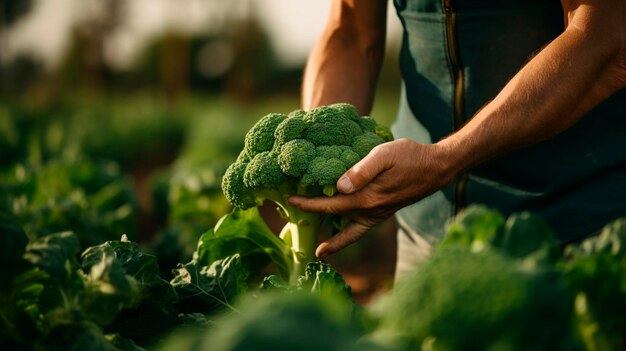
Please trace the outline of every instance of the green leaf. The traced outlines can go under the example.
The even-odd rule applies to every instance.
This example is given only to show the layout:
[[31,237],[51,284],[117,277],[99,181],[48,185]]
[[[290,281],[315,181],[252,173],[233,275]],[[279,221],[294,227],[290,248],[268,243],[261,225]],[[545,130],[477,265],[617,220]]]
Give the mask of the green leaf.
[[621,218],[607,225],[598,236],[588,238],[581,243],[568,246],[566,252],[568,259],[562,265],[565,279],[569,285],[571,290],[577,294],[576,317],[576,327],[589,350],[617,350],[626,349],[626,337],[623,331],[626,319],[626,252],[623,245],[626,241],[626,218]]
[[82,266],[85,273],[85,293],[82,300],[82,306],[89,318],[101,326],[109,325],[121,310],[138,306],[141,297],[139,284],[135,278],[126,274],[126,270],[117,258],[114,250],[108,243],[88,248],[82,255]]
[[349,285],[348,286],[343,278],[332,266],[321,261],[308,263],[305,269],[305,275],[298,278],[297,289],[317,294],[323,295],[340,296],[351,300],[351,289]]
[[129,241],[122,240],[120,241],[112,241],[105,243],[113,249],[117,260],[125,270],[126,274],[133,277],[138,285],[140,293],[140,304],[135,308],[122,310],[108,330],[114,330],[122,336],[127,338],[131,338],[140,343],[152,342],[158,336],[164,334],[174,327],[177,322],[177,311],[174,304],[178,301],[178,297],[173,287],[159,276],[159,270],[155,256],[141,252],[137,244]]
[[275,275],[271,275],[264,278],[261,287],[261,291],[275,291],[290,292],[294,291],[295,287],[291,286],[288,282],[279,276]]
[[481,251],[495,239],[503,228],[505,221],[504,217],[497,210],[493,210],[481,205],[471,205],[454,218],[447,226],[445,236],[438,247],[442,249],[450,246],[454,246],[458,245],[470,248],[476,252]]
[[522,259],[532,255],[531,259],[549,262],[555,262],[561,255],[561,250],[557,241],[551,229],[543,219],[527,212],[516,214],[512,214],[507,220],[505,224],[504,229],[495,240],[495,246],[501,249],[510,256]]
[[76,260],[80,247],[77,237],[71,232],[62,232],[45,236],[37,239],[28,244],[23,258],[33,265],[47,272],[57,279],[62,280],[74,274],[78,266]]
[[247,290],[247,271],[243,268],[240,256],[236,254],[223,259],[214,261],[210,266],[203,266],[194,260],[184,265],[180,265],[175,271],[175,276],[171,282],[179,297],[179,305],[181,312],[188,313],[194,312],[209,313],[225,308],[234,310],[233,300]]
[[283,276],[288,276],[290,267],[292,263],[290,248],[268,228],[259,213],[257,207],[246,210],[236,210],[225,216],[216,224],[215,228],[203,234],[199,242],[197,252],[197,260],[202,265],[208,265],[215,261],[236,254],[240,254],[242,263],[250,276],[254,276],[270,262],[274,263]]

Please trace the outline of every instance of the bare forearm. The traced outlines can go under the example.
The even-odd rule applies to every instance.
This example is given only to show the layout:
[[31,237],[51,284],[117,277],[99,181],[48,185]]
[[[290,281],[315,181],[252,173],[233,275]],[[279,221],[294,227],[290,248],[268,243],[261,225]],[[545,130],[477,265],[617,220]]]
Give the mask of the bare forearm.
[[572,125],[596,105],[618,90],[626,85],[626,67],[624,67],[624,48],[623,37],[607,35],[606,29],[599,25],[584,31],[573,22],[566,31],[546,47],[523,68],[505,87],[497,97],[483,108],[475,117],[456,133],[445,139],[440,143],[459,157],[451,161],[455,171],[462,171],[475,166],[499,154],[544,140],[558,134]]
[[[361,114],[369,114],[372,106],[374,93],[384,52],[385,34],[385,2],[367,0],[368,2],[352,4],[353,7],[347,6],[345,2],[337,1],[332,4],[331,14],[327,26],[309,58],[305,72],[302,90],[302,107],[306,109],[338,102],[347,102],[355,105]],[[355,10],[355,5],[360,6],[359,11]]]

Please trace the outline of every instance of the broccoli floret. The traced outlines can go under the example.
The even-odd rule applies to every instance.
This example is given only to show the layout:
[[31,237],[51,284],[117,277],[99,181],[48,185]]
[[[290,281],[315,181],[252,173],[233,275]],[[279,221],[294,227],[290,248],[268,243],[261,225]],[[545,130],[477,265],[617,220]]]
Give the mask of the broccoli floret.
[[364,116],[362,117],[361,117],[357,120],[356,121],[360,126],[364,132],[374,132],[377,125],[376,121],[372,118],[368,116]]
[[345,172],[362,158],[375,146],[386,141],[372,132],[378,127],[373,119],[359,116],[355,108],[347,103],[316,108],[308,112],[297,110],[288,115],[280,114],[270,114],[260,119],[246,135],[244,151],[240,155],[235,163],[229,167],[222,181],[223,192],[233,206],[243,209],[258,206],[266,199],[275,202],[288,222],[281,234],[282,238],[292,246],[293,256],[293,266],[290,275],[291,281],[304,273],[305,264],[313,260],[318,229],[325,215],[303,212],[289,205],[287,201],[288,197],[293,195],[316,196],[324,195],[331,196],[336,193],[336,182]]
[[303,119],[307,112],[301,109],[297,109],[299,110],[295,110],[289,113],[288,116],[290,118],[296,118]]
[[361,158],[365,157],[374,147],[385,142],[382,138],[375,134],[371,132],[367,132],[357,136],[353,139],[352,146],[353,151],[357,153]]
[[344,147],[340,156],[340,160],[345,164],[346,168],[350,168],[357,163],[360,159],[359,155],[350,147]]
[[265,151],[258,154],[250,161],[246,168],[244,175],[244,183],[246,187],[257,190],[260,189],[276,188],[284,182],[285,176],[279,165],[277,155],[269,151]]
[[278,125],[288,117],[285,114],[271,113],[260,119],[248,132],[245,137],[245,150],[248,157],[253,158],[258,154],[265,151],[270,151],[273,147],[275,139],[274,133]]
[[393,139],[393,135],[390,129],[386,126],[377,125],[374,129],[374,133],[384,140],[385,142],[392,141]]
[[298,177],[299,176],[306,172],[311,162],[316,156],[316,149],[314,145],[306,140],[302,139],[294,139],[282,145],[280,154],[278,156],[278,162],[282,170],[286,175]]
[[235,162],[228,167],[222,179],[222,187],[224,194],[230,203],[235,207],[244,209],[257,206],[256,197],[252,190],[244,185],[244,176],[248,163],[242,162]]
[[303,119],[303,115],[299,114],[295,114],[291,113],[289,118],[285,119],[277,126],[274,134],[276,142],[276,145],[282,145],[289,141],[303,137],[302,136],[302,132],[306,129],[306,125]]
[[304,132],[304,138],[316,145],[350,145],[353,139],[357,136],[363,133],[359,125],[339,110],[336,109],[331,106],[323,106],[312,110],[304,116],[304,121],[307,126]]
[[347,169],[342,161],[337,158],[332,158],[316,157],[310,164],[306,174],[304,174],[302,182],[307,185],[312,184],[318,184],[323,187],[322,191],[325,195],[330,196],[334,195],[336,192],[336,187],[335,185],[339,177],[348,170]]

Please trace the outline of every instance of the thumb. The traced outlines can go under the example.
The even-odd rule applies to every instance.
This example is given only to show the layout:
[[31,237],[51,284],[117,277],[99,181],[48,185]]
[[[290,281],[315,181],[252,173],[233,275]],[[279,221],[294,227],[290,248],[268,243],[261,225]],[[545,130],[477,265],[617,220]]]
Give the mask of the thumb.
[[381,144],[370,151],[370,153],[342,175],[338,180],[336,186],[338,191],[345,194],[349,194],[358,191],[376,178],[381,173],[391,167],[391,159],[388,155],[387,149]]

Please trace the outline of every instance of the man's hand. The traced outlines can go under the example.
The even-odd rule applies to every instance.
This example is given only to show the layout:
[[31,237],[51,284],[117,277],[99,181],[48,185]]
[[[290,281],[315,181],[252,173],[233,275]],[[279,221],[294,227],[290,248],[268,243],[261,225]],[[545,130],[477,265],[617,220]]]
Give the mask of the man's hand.
[[397,210],[414,202],[436,191],[451,182],[456,175],[452,164],[448,164],[447,150],[439,144],[422,144],[406,139],[402,139],[378,145],[364,158],[344,174],[337,182],[337,187],[340,194],[330,197],[307,198],[303,197],[290,197],[289,203],[305,211],[338,214],[348,217],[350,221],[342,231],[317,247],[316,256],[321,257],[339,251],[362,237],[370,228],[392,216]]

